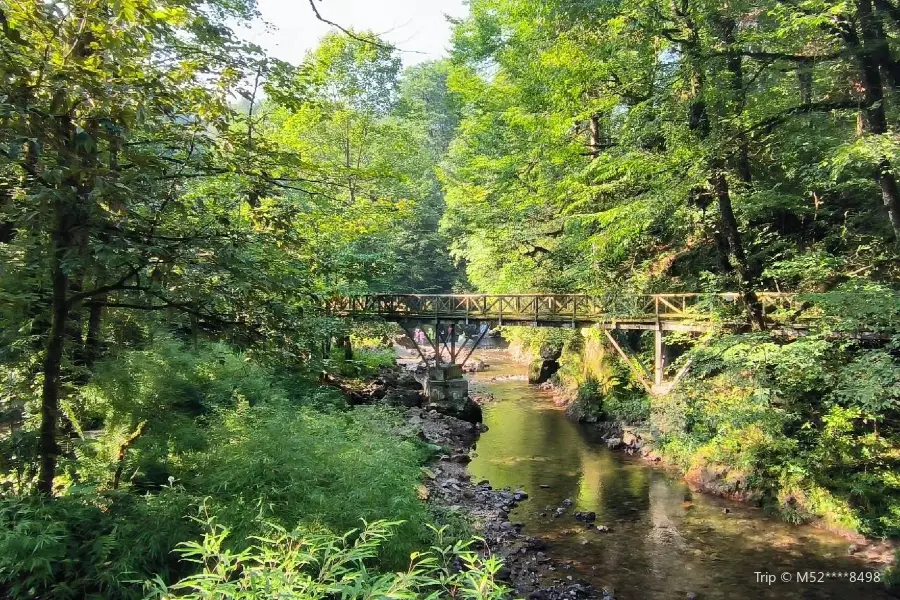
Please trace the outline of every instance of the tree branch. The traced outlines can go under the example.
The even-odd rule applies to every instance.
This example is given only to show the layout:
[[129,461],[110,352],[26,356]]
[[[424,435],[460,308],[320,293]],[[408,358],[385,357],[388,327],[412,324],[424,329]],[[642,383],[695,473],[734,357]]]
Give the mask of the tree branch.
[[[399,50],[394,46],[385,44],[372,37],[367,38],[359,36],[352,31],[344,27],[333,21],[327,19],[322,16],[315,4],[315,0],[308,0],[309,4],[313,11],[316,18],[320,21],[336,28],[349,37],[360,42],[368,44],[380,48],[390,50]],[[414,51],[405,51],[422,54],[422,52]]]
[[753,132],[760,129],[767,129],[780,124],[787,120],[792,116],[817,112],[829,112],[839,110],[856,110],[870,108],[863,101],[844,100],[843,101],[823,102],[819,102],[799,105],[785,110],[760,121],[743,130],[744,134]]

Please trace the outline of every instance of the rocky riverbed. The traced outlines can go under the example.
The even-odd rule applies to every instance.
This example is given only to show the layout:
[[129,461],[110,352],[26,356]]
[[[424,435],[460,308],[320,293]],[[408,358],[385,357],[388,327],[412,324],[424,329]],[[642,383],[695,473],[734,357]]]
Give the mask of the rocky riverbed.
[[[521,524],[510,521],[510,512],[520,503],[529,501],[529,493],[520,489],[493,489],[489,481],[473,481],[467,469],[479,436],[486,428],[482,423],[474,423],[446,414],[428,405],[421,391],[421,379],[414,370],[385,369],[369,382],[353,384],[335,380],[352,404],[381,403],[405,409],[405,425],[397,431],[398,435],[418,438],[441,449],[441,453],[427,466],[423,499],[446,510],[459,511],[465,515],[477,536],[483,540],[479,550],[485,555],[500,556],[505,565],[497,575],[514,590],[515,595],[533,600],[615,600],[610,590],[595,590],[590,584],[573,575],[571,561],[559,561],[547,553],[544,541],[527,533]],[[473,400],[481,405],[493,401],[492,394],[472,394]],[[578,524],[579,515],[573,515],[573,526]],[[592,523],[582,522],[585,527],[597,527]]]
[[[571,574],[572,562],[560,562],[545,552],[547,545],[539,538],[528,535],[521,525],[510,521],[509,513],[520,503],[529,501],[529,494],[523,490],[493,489],[489,481],[473,481],[466,468],[479,434],[485,430],[484,425],[470,423],[426,408],[407,408],[406,417],[408,429],[407,434],[413,434],[428,442],[447,449],[429,467],[429,476],[426,482],[428,501],[442,507],[464,512],[468,516],[476,534],[484,540],[482,553],[502,556],[505,566],[499,575],[513,587],[517,595],[535,600],[590,599],[614,600],[609,590],[595,590],[589,583],[580,580]],[[582,521],[585,527],[596,527],[591,523]],[[573,520],[580,516],[573,513]]]

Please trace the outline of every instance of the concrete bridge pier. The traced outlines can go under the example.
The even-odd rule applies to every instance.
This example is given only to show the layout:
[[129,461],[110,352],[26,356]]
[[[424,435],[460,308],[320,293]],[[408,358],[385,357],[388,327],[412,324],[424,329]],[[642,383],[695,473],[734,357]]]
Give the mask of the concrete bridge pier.
[[450,364],[428,367],[425,389],[429,402],[434,403],[446,403],[463,402],[468,395],[468,381],[463,378],[462,366],[457,364]]
[[[473,338],[471,347],[467,349],[469,340],[457,345],[458,332],[469,323],[455,321],[443,322],[435,318],[433,322],[404,320],[399,323],[413,342],[418,353],[427,367],[427,372],[424,389],[428,405],[439,412],[476,423],[481,421],[481,408],[468,396],[468,382],[463,376],[463,366],[470,357],[488,331],[489,327],[481,327],[477,336]],[[418,325],[420,332],[425,338],[427,345],[421,344],[412,330]],[[434,353],[432,357],[427,357],[423,346]],[[432,328],[430,336],[425,328],[426,325]]]

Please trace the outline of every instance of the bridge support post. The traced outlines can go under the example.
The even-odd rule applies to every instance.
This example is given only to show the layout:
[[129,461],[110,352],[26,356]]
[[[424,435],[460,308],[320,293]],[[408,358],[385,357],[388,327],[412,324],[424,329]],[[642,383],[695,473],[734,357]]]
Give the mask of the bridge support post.
[[663,332],[658,323],[654,333],[654,386],[661,386],[664,380],[665,354],[663,340]]

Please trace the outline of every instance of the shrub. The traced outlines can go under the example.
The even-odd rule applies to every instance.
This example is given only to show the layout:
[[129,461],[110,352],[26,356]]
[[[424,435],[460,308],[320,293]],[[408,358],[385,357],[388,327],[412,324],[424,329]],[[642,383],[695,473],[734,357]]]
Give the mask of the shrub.
[[716,462],[748,472],[750,484],[763,494],[769,508],[790,521],[801,522],[820,517],[832,525],[875,536],[900,535],[900,479],[895,475],[900,465],[900,366],[889,352],[813,335],[789,343],[758,334],[719,338],[693,352],[694,366],[690,375],[669,398],[654,398],[651,424],[658,433],[664,455],[686,468]]
[[342,535],[320,534],[301,527],[291,531],[272,524],[265,535],[254,539],[254,544],[240,553],[230,552],[225,542],[230,530],[210,520],[202,542],[187,542],[178,549],[181,556],[201,567],[201,571],[169,587],[159,580],[154,583],[150,597],[165,598],[174,596],[186,600],[205,600],[211,598],[237,598],[251,600],[274,598],[341,598],[346,600],[376,598],[463,598],[475,600],[493,600],[507,597],[505,589],[495,578],[502,564],[495,556],[482,559],[469,549],[469,544],[460,542],[450,545],[441,544],[441,531],[437,530],[439,543],[426,552],[412,554],[404,571],[383,574],[370,569],[372,558],[378,555],[381,545],[391,539],[398,523],[377,521]]
[[[427,525],[434,517],[416,495],[427,450],[419,440],[404,440],[393,433],[403,423],[398,411],[365,406],[346,411],[326,407],[336,394],[295,373],[279,373],[222,344],[205,344],[192,349],[164,337],[148,348],[124,352],[97,365],[97,375],[66,408],[84,436],[76,445],[77,460],[63,460],[64,473],[57,477],[61,495],[48,503],[20,495],[0,500],[0,596],[11,598],[99,598],[130,600],[141,596],[141,582],[157,574],[160,581],[174,581],[191,573],[196,566],[171,552],[179,542],[200,537],[201,527],[188,516],[197,515],[199,507],[229,530],[228,552],[245,552],[253,536],[265,533],[264,520],[283,528],[301,526],[316,535],[328,535],[355,527],[360,519],[401,521],[379,545],[370,566],[405,568],[411,551],[429,546],[434,535]],[[35,455],[29,451],[27,459],[9,461],[6,492],[26,491],[35,471],[26,464]],[[29,448],[33,434],[26,427],[8,440],[8,449]]]
[[221,415],[208,427],[208,449],[182,456],[176,475],[177,482],[197,495],[210,497],[209,507],[239,540],[256,533],[259,514],[286,527],[299,523],[340,531],[351,528],[362,518],[367,520],[390,519],[405,521],[382,547],[385,562],[395,567],[405,562],[410,551],[428,542],[428,511],[418,498],[416,491],[426,450],[416,441],[400,439],[391,432],[402,423],[399,413],[385,408],[361,407],[345,412],[325,412],[285,405],[245,406]]
[[183,576],[188,572],[171,551],[177,543],[196,536],[201,528],[183,517],[189,510],[191,499],[177,490],[167,490],[160,494],[139,497],[121,494],[116,498],[77,493],[47,503],[31,498],[7,498],[0,500],[0,588],[5,598],[20,599],[51,598],[58,599],[107,598],[136,599],[142,597],[142,581],[154,575],[166,578]]

